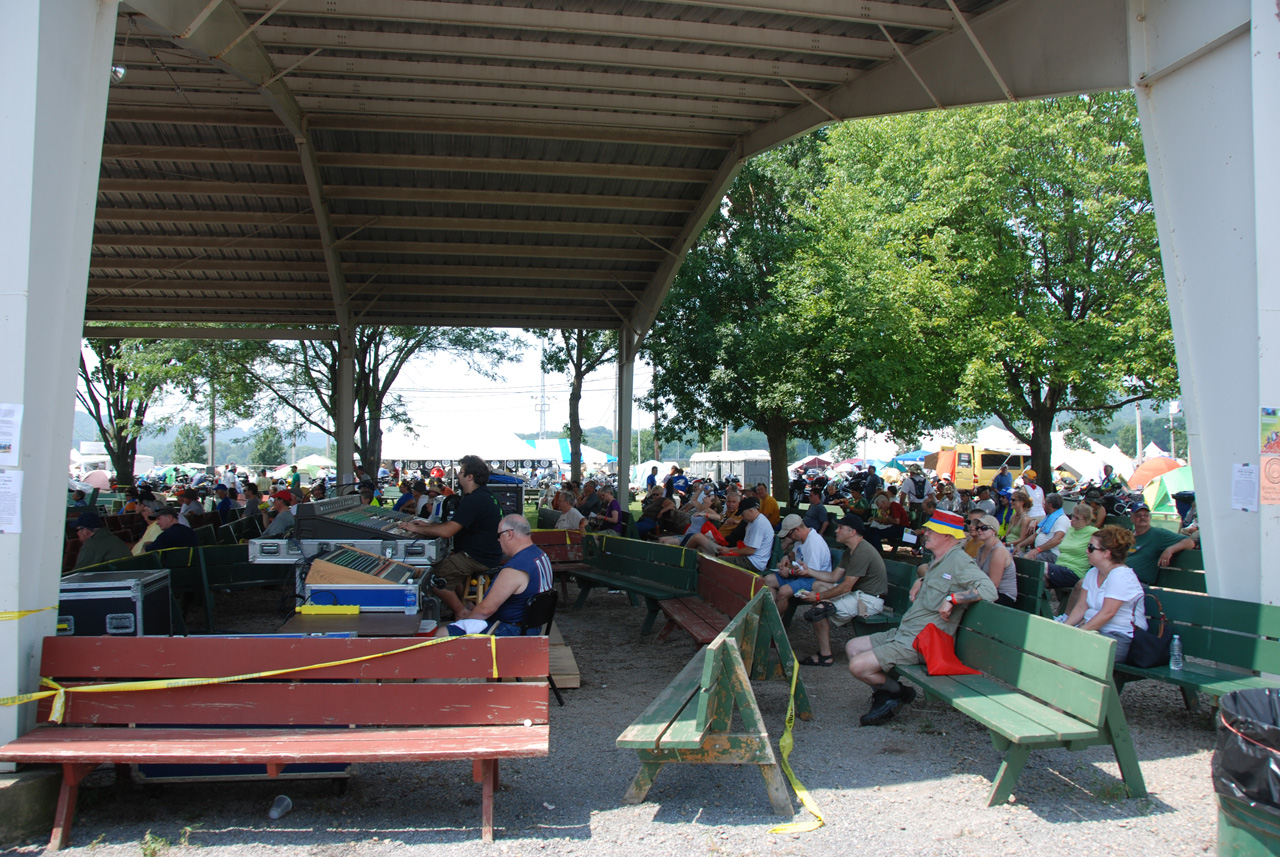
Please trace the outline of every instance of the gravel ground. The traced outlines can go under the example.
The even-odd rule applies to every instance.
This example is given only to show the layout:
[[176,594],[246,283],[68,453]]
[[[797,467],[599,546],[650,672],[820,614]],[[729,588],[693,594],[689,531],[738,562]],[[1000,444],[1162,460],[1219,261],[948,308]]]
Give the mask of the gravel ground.
[[[1209,771],[1215,736],[1208,713],[1188,714],[1176,689],[1149,681],[1128,685],[1122,698],[1151,797],[1126,800],[1109,748],[1033,752],[1010,805],[987,808],[984,802],[1000,759],[984,729],[940,703],[915,702],[884,727],[860,728],[857,721],[869,704],[869,691],[849,676],[841,653],[835,667],[803,670],[816,718],[796,724],[792,766],[823,812],[827,826],[806,834],[777,834],[762,780],[752,767],[667,765],[643,805],[625,807],[620,800],[637,769],[635,753],[614,748],[614,740],[694,654],[687,636],[656,645],[638,636],[644,612],[630,607],[625,596],[595,593],[583,611],[564,610],[558,621],[582,671],[582,688],[565,691],[566,706],[551,706],[551,757],[503,762],[503,788],[495,798],[496,844],[480,842],[480,793],[467,762],[361,766],[341,798],[323,781],[117,786],[111,771],[97,771],[83,783],[70,854],[155,855],[198,848],[209,854],[338,855],[421,854],[545,854],[620,855],[634,851],[707,855],[885,853],[897,855],[1096,854],[1191,855],[1212,851],[1216,841],[1216,809]],[[241,630],[275,630],[278,593],[250,592],[219,595],[219,624]],[[786,714],[787,686],[778,681],[754,684],[775,748]],[[814,649],[808,623],[796,621],[791,636],[801,657]],[[277,822],[266,811],[278,793],[289,793],[295,809]],[[42,840],[3,853],[40,853]]]

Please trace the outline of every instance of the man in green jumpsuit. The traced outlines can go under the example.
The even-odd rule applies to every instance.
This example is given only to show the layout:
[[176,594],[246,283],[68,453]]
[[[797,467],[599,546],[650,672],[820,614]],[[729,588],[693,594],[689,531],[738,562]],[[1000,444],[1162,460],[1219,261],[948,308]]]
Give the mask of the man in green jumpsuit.
[[874,689],[870,709],[860,720],[862,726],[878,725],[891,720],[897,709],[915,699],[916,689],[901,684],[889,674],[895,666],[921,663],[921,656],[913,647],[914,639],[927,624],[934,624],[949,635],[954,635],[966,605],[981,600],[996,601],[997,590],[989,578],[960,547],[964,537],[964,519],[958,514],[939,510],[925,523],[927,548],[935,557],[910,592],[912,604],[896,629],[850,640],[846,647],[851,675]]
[[124,559],[131,556],[129,546],[107,530],[101,516],[92,512],[87,512],[80,515],[75,522],[77,535],[82,544],[77,557],[75,568],[79,569],[114,560]]

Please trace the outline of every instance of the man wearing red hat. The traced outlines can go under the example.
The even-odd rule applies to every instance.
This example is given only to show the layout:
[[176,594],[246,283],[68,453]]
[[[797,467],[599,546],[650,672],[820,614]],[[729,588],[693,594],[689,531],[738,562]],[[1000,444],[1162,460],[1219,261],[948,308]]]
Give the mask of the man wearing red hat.
[[851,675],[874,688],[870,710],[859,719],[862,726],[882,724],[891,719],[898,708],[915,699],[915,688],[902,685],[889,675],[895,666],[921,663],[921,656],[913,647],[914,638],[930,623],[953,636],[963,613],[963,606],[981,600],[996,601],[997,591],[990,579],[960,547],[964,537],[964,518],[952,512],[936,511],[926,524],[926,547],[935,557],[911,590],[912,604],[896,629],[850,640],[846,647]]
[[290,508],[293,502],[293,497],[290,491],[285,488],[271,495],[272,509],[275,514],[268,524],[269,512],[265,511],[262,514],[264,529],[261,538],[280,538],[286,536],[294,527],[294,516]]

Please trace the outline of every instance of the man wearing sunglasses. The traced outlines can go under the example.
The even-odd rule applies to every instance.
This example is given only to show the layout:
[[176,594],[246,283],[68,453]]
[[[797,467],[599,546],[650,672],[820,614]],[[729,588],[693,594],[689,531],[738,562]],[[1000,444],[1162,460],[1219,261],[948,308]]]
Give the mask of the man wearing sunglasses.
[[[532,542],[530,525],[522,515],[509,515],[501,519],[496,533],[506,560],[482,601],[469,611],[464,609],[438,636],[458,636],[466,634],[491,634],[495,636],[518,636],[528,603],[537,595],[553,587],[553,573],[548,556]],[[529,628],[529,635],[541,635],[543,628]]]

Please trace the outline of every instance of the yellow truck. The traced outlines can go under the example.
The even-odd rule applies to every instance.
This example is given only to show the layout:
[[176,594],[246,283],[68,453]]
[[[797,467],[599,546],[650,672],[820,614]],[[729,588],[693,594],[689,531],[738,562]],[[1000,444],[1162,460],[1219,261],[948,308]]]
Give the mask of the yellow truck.
[[[989,449],[978,449],[972,444],[960,444],[950,447],[945,447],[937,454],[931,468],[941,475],[949,475],[956,487],[973,489],[981,485],[990,485],[1002,465],[1008,465],[1009,471],[1015,478],[1026,468],[1030,466],[1030,455]],[[930,456],[925,458],[925,467],[930,467]]]

